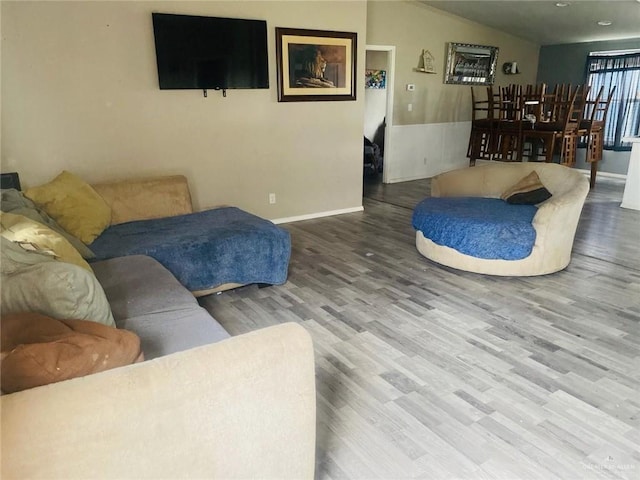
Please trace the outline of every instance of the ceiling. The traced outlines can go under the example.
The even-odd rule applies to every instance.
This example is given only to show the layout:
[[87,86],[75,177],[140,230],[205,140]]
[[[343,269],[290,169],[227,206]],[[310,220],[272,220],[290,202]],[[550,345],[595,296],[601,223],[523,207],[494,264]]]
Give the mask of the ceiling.
[[[640,0],[563,0],[568,6],[562,7],[555,6],[558,1],[534,0],[511,0],[497,1],[475,0],[422,0],[421,3],[474,21],[531,41],[540,45],[546,45],[635,38],[640,38]],[[613,22],[610,26],[601,26],[596,23],[604,20]]]

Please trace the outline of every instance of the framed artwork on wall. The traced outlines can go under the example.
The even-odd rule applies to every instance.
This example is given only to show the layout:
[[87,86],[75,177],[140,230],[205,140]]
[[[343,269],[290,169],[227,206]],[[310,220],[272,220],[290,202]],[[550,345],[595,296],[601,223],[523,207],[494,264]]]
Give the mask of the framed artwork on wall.
[[356,69],[357,33],[297,29],[276,27],[276,46],[278,93],[278,102],[313,101],[333,101],[356,100]]
[[495,75],[498,53],[498,47],[456,43],[451,42],[448,47],[447,62],[445,73],[445,83],[450,84],[473,85],[493,85],[495,79]]
[[386,89],[386,70],[381,70],[365,69],[365,88],[370,89]]

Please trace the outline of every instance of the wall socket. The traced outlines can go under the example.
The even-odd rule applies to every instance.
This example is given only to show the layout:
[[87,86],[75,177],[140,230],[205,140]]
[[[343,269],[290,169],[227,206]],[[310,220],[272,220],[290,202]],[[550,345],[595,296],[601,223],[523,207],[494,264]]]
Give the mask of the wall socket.
[[270,193],[268,197],[269,203],[270,204],[276,204],[276,194],[274,193]]

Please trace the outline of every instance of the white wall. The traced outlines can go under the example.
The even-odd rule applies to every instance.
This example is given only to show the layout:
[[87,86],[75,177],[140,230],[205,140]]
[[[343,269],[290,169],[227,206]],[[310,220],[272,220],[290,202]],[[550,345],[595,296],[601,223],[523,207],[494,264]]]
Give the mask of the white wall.
[[469,162],[466,156],[467,146],[466,140],[469,136],[471,126],[470,122],[456,122],[391,126],[391,133],[393,139],[391,145],[392,151],[388,154],[394,161],[387,163],[387,183],[393,183],[431,177],[447,171],[468,166]]
[[[2,2],[2,171],[18,171],[25,186],[43,183],[66,168],[90,182],[147,175],[182,173],[188,177],[197,209],[220,204],[232,204],[270,219],[361,207],[362,185],[362,140],[364,109],[364,47],[366,43],[366,1],[343,2],[229,1],[31,2]],[[151,16],[153,11],[267,20],[270,90],[229,90],[227,99],[213,91],[204,99],[201,91],[162,91],[158,88]],[[357,102],[315,102],[277,103],[276,85],[275,26],[357,32],[358,38]],[[277,204],[268,205],[268,193],[277,193]]]
[[[393,121],[391,128],[391,160],[385,163],[387,181],[394,182],[430,176],[468,164],[466,154],[471,118],[470,86],[444,84],[447,46],[449,42],[468,43],[499,47],[496,83],[502,85],[510,83],[535,83],[539,47],[532,43],[462,18],[449,14],[415,1],[380,1],[369,1],[367,8],[367,44],[396,45],[395,83]],[[434,54],[437,74],[416,73],[423,48]],[[516,61],[522,73],[516,76],[504,76],[500,67],[505,61]],[[406,84],[415,84],[415,91],[407,91]]]
[[[364,129],[364,134],[369,140],[373,141],[376,132],[384,120],[386,114],[387,88],[383,89],[365,89],[365,106]],[[384,51],[375,51],[371,50],[366,52],[366,57],[365,68],[376,70],[387,70],[387,60],[388,52]]]

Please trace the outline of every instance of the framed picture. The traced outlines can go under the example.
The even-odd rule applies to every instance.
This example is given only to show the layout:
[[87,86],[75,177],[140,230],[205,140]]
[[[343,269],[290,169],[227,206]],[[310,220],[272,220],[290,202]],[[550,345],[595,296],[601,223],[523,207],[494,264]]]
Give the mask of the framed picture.
[[379,70],[365,69],[365,88],[370,89],[386,89],[386,70]]
[[284,28],[276,27],[276,47],[278,90],[278,102],[304,101],[339,101],[356,99],[356,69],[357,33]]
[[445,76],[445,84],[451,84],[474,85],[493,85],[495,78],[495,74],[498,52],[498,47],[476,45],[456,43],[449,43]]

